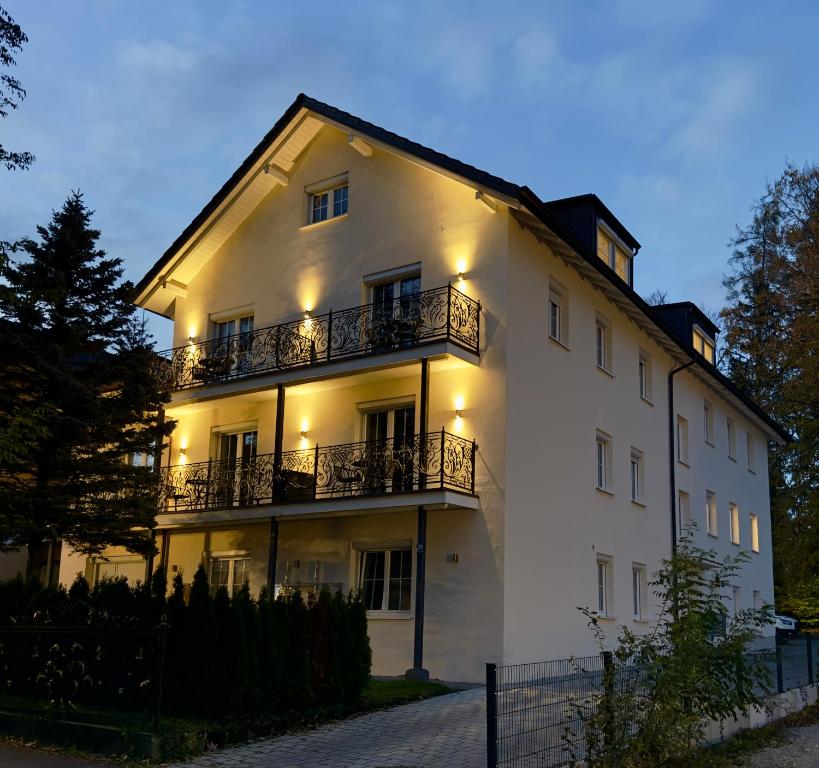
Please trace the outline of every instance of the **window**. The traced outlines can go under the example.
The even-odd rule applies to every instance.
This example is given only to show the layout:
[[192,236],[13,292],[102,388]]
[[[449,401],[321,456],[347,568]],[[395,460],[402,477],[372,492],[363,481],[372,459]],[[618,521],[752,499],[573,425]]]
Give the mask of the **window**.
[[760,549],[759,538],[759,531],[758,516],[755,514],[751,514],[750,517],[751,543],[752,552],[759,553]]
[[367,551],[361,553],[360,564],[360,585],[363,595],[366,611],[409,611],[411,606],[411,582],[412,568],[411,549],[402,548]]
[[688,493],[684,491],[678,491],[678,514],[680,529],[682,533],[691,523],[690,508],[690,498]]
[[715,355],[715,348],[713,340],[704,333],[700,328],[695,326],[693,330],[692,342],[695,350],[699,353],[709,362],[713,364]]
[[632,280],[632,254],[626,246],[616,241],[615,236],[598,226],[597,237],[597,251],[598,257],[612,269],[622,280],[631,286]]
[[208,370],[206,375],[213,378],[228,377],[244,371],[250,367],[252,356],[251,352],[254,322],[254,315],[248,314],[236,317],[225,317],[219,314],[218,319],[214,319],[212,325],[213,341],[207,346],[207,360],[202,360],[201,365]]
[[758,611],[762,609],[764,604],[762,599],[760,590],[753,590],[753,607],[754,611]]
[[733,502],[729,503],[730,527],[731,542],[734,544],[740,544],[740,514],[738,505]]
[[137,452],[139,453],[129,454],[127,458],[127,463],[132,466],[137,467],[142,467],[153,468],[155,458],[153,453],[149,452]]
[[651,401],[653,397],[653,383],[651,358],[649,354],[643,350],[639,350],[638,371],[640,397],[647,401]]
[[550,280],[549,287],[549,302],[548,309],[549,317],[548,321],[549,325],[549,336],[564,345],[568,345],[568,295],[566,289],[554,280]]
[[348,212],[349,194],[347,180],[334,186],[309,192],[309,210],[308,223],[313,224],[344,215]]
[[735,618],[741,609],[741,605],[742,593],[741,587],[736,585],[732,587],[733,595],[733,614]]
[[706,529],[708,534],[715,537],[718,537],[718,520],[716,494],[711,491],[706,491],[706,501],[705,505],[706,517]]
[[714,445],[714,433],[713,410],[712,404],[706,400],[703,406],[704,428],[704,436],[705,442],[711,445]]
[[597,559],[596,570],[597,568],[597,613],[601,616],[611,617],[613,612],[612,591],[611,587],[612,581],[612,562],[610,557],[600,555]]
[[598,314],[596,322],[596,363],[599,368],[607,372],[611,373],[612,369],[611,360],[611,329],[609,321],[601,315]]
[[643,454],[639,450],[632,448],[630,459],[630,478],[631,500],[642,504],[644,500],[643,459]]
[[365,278],[370,305],[369,315],[366,319],[369,324],[368,332],[371,349],[375,351],[411,346],[419,342],[423,324],[420,294],[421,290],[421,272],[414,269],[409,273],[405,271],[399,276],[388,276],[384,274]]
[[728,457],[736,462],[736,432],[735,425],[732,419],[728,418],[727,423],[728,449]]
[[209,559],[209,583],[211,595],[215,595],[222,588],[226,589],[229,596],[233,597],[249,579],[249,567],[250,561],[244,552],[228,555],[212,555]]
[[610,436],[598,431],[596,439],[596,487],[601,490],[611,492],[612,482],[611,472],[612,462],[612,445]]
[[632,597],[633,617],[635,621],[643,621],[645,612],[646,582],[646,570],[644,565],[637,564],[633,564],[632,569]]
[[684,417],[678,414],[676,427],[677,447],[677,459],[682,463],[687,465],[689,461],[688,426],[688,420]]
[[749,430],[746,434],[746,442],[747,464],[748,470],[754,474],[756,470],[755,449],[755,442],[752,434]]

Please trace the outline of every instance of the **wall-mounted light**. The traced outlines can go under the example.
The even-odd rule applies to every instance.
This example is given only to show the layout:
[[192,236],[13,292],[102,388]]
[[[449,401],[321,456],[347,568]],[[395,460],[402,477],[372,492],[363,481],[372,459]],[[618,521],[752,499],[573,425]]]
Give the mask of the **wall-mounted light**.
[[179,452],[179,463],[184,465],[187,461],[187,447],[180,447]]
[[300,438],[307,440],[309,433],[309,425],[306,419],[302,421],[301,425]]
[[189,344],[193,345],[195,343],[196,339],[197,338],[193,335],[190,335],[187,340]]
[[459,259],[456,264],[457,274],[458,280],[460,284],[464,281],[466,272],[466,263],[464,259]]
[[455,415],[457,419],[461,419],[463,415],[464,405],[464,399],[462,395],[457,395],[455,399]]
[[305,308],[304,313],[305,320],[306,319],[310,319],[312,316],[312,309],[309,308]]

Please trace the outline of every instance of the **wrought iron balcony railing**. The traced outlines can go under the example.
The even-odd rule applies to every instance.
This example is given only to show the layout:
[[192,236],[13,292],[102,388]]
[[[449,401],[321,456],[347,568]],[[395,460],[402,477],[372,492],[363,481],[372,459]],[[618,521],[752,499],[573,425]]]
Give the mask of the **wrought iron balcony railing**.
[[422,490],[450,489],[475,494],[475,443],[441,430],[412,438],[353,443],[284,452],[280,455],[266,454],[243,460],[217,460],[166,467],[160,471],[160,512],[197,511],[247,507],[265,504],[302,502],[326,499],[405,493]]
[[159,353],[155,365],[155,374],[165,390],[172,391],[243,378],[259,374],[314,365],[323,362],[381,353],[418,346],[437,341],[449,341],[475,354],[479,354],[480,304],[450,285],[383,302],[370,304],[253,330],[223,338],[193,343]]

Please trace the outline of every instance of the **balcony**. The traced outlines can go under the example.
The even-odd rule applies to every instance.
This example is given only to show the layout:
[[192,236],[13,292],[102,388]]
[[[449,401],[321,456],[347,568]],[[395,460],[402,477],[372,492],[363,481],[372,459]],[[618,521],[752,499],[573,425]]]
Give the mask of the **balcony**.
[[261,328],[224,338],[189,344],[159,353],[155,366],[155,374],[164,390],[175,391],[247,378],[261,374],[313,366],[332,361],[377,355],[442,341],[449,342],[475,355],[479,355],[480,304],[450,285],[398,298],[386,303],[370,304]]
[[218,460],[165,467],[160,472],[160,512],[191,512],[358,497],[380,496],[434,490],[452,490],[472,495],[475,491],[475,442],[441,431],[406,439],[351,443],[284,452],[277,458],[277,454],[262,454],[248,460]]

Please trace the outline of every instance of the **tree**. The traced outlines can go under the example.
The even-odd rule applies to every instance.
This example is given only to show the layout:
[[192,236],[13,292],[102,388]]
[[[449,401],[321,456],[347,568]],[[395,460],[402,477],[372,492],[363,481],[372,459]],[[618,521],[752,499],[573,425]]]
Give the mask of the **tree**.
[[131,303],[132,285],[122,279],[122,263],[96,247],[100,232],[91,227],[91,214],[79,193],[73,193],[45,227],[38,227],[38,239],[26,238],[13,245],[0,245],[0,277],[7,288],[0,293],[0,320],[3,324],[5,363],[0,374],[0,547],[8,549],[61,539],[83,553],[98,553],[109,545],[121,545],[135,552],[146,553],[153,547],[145,530],[154,527],[157,497],[155,477],[148,467],[132,465],[129,456],[151,452],[173,424],[159,425],[157,415],[164,399],[150,371],[152,344]]
[[789,165],[754,205],[751,223],[737,234],[730,273],[723,282],[728,291],[728,303],[721,314],[724,323],[725,367],[728,374],[797,438],[793,444],[772,447],[770,464],[771,496],[775,555],[777,600],[784,605],[800,605],[801,619],[819,620],[819,592],[819,321],[819,167],[809,166],[799,169]]
[[[4,8],[0,5],[0,66],[8,68],[16,64],[15,53],[21,51],[23,44],[29,40],[19,25],[15,22]],[[0,76],[0,118],[6,118],[10,109],[17,109],[19,105],[26,97],[26,92],[19,81],[15,77],[3,72]],[[8,170],[27,169],[34,161],[34,157],[30,152],[6,150],[0,143],[0,162],[6,165]]]
[[[728,608],[731,586],[748,557],[745,553],[719,560],[716,553],[693,545],[691,528],[685,532],[670,559],[663,560],[651,583],[658,608],[656,623],[640,636],[625,626],[610,653],[596,613],[582,608],[607,661],[602,674],[602,698],[596,693],[575,702],[574,712],[583,724],[583,740],[569,727],[564,736],[574,764],[583,759],[590,768],[679,768],[693,764],[692,756],[704,741],[707,723],[732,718],[738,713],[748,714],[752,707],[762,707],[771,682],[765,653],[748,653],[748,648],[772,618],[770,606],[752,610],[739,610],[731,617]],[[577,671],[591,680],[595,675],[577,664]]]

